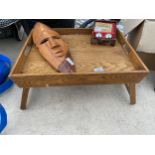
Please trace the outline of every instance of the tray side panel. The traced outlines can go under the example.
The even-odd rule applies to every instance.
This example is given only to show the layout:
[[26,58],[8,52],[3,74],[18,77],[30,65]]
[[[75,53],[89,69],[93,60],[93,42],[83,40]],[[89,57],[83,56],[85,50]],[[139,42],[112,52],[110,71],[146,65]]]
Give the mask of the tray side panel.
[[121,45],[124,50],[124,51],[128,56],[130,59],[130,60],[133,64],[137,70],[143,70],[147,72],[148,74],[149,70],[148,69],[141,59],[133,48],[124,36],[118,29],[117,31],[117,35],[118,41],[119,41]]
[[33,46],[32,36],[32,32],[31,32],[26,40],[26,41],[21,50],[12,68],[9,76],[10,78],[13,74],[17,74],[21,73],[22,70],[26,61],[27,56],[31,50],[32,44]]
[[133,83],[137,83],[141,81],[146,75],[146,73],[120,73],[118,74],[114,73],[112,74],[102,74],[104,75],[99,74],[81,75],[73,75],[75,74],[63,75],[65,74],[56,75],[50,76],[52,75],[38,76],[18,76],[18,75],[13,78],[16,84],[20,87],[42,87],[55,86],[74,85],[85,85],[90,84],[88,85],[99,84],[116,84]]

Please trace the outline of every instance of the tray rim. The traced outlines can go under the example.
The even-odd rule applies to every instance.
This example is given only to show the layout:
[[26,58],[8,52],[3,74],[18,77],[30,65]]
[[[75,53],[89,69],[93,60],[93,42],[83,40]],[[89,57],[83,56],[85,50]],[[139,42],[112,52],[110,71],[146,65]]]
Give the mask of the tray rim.
[[[119,42],[122,45],[120,46],[126,45],[129,49],[130,51],[133,55],[138,63],[140,63],[141,67],[143,67],[144,68],[140,70],[136,70],[127,72],[104,72],[100,73],[90,72],[82,73],[76,72],[71,74],[73,76],[74,75],[84,76],[95,75],[100,75],[102,76],[107,75],[111,75],[111,74],[115,75],[132,74],[132,75],[137,74],[142,75],[140,74],[145,74],[145,75],[149,73],[149,71],[145,64],[143,62],[140,58],[136,52],[121,32],[117,29],[117,39],[120,39]],[[39,77],[46,76],[69,76],[70,74],[60,73],[56,73],[44,74],[32,74],[16,73],[16,69],[22,59],[22,56],[27,46],[30,45],[32,47],[33,45],[32,36],[33,28],[31,32],[25,42],[17,58],[9,75],[9,77],[13,79],[16,78],[29,77],[33,77],[35,78],[39,76]],[[71,33],[77,31],[77,34],[83,34],[83,32],[89,33],[93,30],[92,29],[74,28],[56,28],[55,30],[59,32],[65,32],[67,34],[73,34]]]

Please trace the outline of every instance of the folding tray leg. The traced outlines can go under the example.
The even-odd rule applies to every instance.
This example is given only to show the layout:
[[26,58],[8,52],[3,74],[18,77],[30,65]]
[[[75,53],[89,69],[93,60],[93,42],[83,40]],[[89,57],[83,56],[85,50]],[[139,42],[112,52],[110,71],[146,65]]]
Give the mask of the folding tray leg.
[[130,98],[130,104],[135,104],[136,102],[136,85],[133,83],[128,83],[130,84],[126,84],[126,87],[128,91]]
[[22,97],[20,109],[25,110],[26,108],[27,101],[29,90],[31,88],[23,88]]

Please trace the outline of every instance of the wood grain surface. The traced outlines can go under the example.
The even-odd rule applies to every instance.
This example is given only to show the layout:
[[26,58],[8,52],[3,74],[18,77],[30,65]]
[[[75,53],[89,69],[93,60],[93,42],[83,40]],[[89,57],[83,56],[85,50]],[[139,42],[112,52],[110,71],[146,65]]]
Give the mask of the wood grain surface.
[[[148,72],[148,70],[144,64],[137,55],[134,50],[119,31],[117,33],[117,39],[116,44],[113,48],[112,46],[92,45],[90,43],[91,33],[92,29],[56,29],[61,35],[64,40],[69,44],[70,50],[71,55],[75,63],[76,68],[76,72],[72,74],[65,74],[57,72],[49,65],[39,53],[37,48],[33,45],[32,38],[32,31],[29,36],[17,59],[11,72],[10,76],[20,87],[25,86],[27,87],[32,86],[59,85],[67,85],[105,83],[122,83],[126,82],[129,83],[131,82],[136,83],[140,81]],[[96,68],[102,68],[104,72],[96,73],[95,71]],[[24,52],[28,46],[30,47],[28,52]]]
[[[147,75],[149,71],[145,65],[131,46],[122,34],[117,30],[117,38],[116,45],[112,46],[94,45],[90,44],[91,35],[92,29],[56,29],[56,31],[60,33],[63,39],[69,44],[71,56],[73,58],[76,68],[76,73],[67,74],[56,72],[44,59],[39,53],[37,48],[34,45],[32,41],[32,31],[26,41],[9,75],[18,86],[23,88],[23,92],[21,105],[21,109],[26,109],[26,105],[29,89],[29,88],[34,87],[45,87],[54,86],[71,85],[104,84],[126,84],[128,92],[130,96],[130,100],[131,104],[136,104],[136,91],[135,84],[139,82]],[[96,72],[95,69],[97,68],[101,68],[103,72]]]

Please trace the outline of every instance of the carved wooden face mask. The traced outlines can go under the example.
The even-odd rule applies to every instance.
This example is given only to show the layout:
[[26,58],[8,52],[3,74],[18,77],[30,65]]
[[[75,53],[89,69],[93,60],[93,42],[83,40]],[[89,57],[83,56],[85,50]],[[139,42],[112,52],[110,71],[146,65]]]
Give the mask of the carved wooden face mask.
[[68,73],[73,72],[74,68],[74,64],[70,57],[68,56],[69,54],[69,49],[68,44],[63,41],[65,40],[62,40],[60,35],[58,33],[47,26],[41,23],[37,23],[34,28],[33,31],[33,40],[36,46],[41,54],[56,70],[61,72]]

